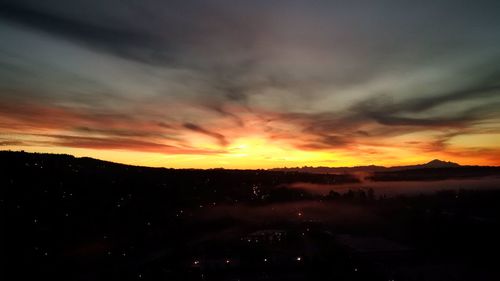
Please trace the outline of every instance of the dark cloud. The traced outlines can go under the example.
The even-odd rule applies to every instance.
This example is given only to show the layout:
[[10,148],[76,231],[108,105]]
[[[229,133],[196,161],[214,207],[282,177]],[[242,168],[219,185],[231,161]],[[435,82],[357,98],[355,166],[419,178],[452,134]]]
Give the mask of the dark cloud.
[[[312,136],[306,144],[298,144],[301,149],[333,149],[359,142],[366,143],[373,139],[402,135],[421,131],[436,130],[450,130],[456,133],[441,134],[438,140],[433,141],[431,146],[437,151],[446,149],[445,143],[450,139],[459,135],[477,132],[474,126],[483,122],[500,119],[500,115],[497,110],[500,105],[496,99],[500,91],[499,86],[489,86],[481,88],[474,88],[446,93],[430,95],[423,94],[421,98],[408,98],[396,102],[392,97],[385,95],[370,97],[355,104],[346,110],[341,112],[315,113],[310,114],[302,113],[286,114],[280,117],[298,125],[303,128],[303,132]],[[450,103],[467,102],[473,99],[478,105],[472,105],[461,108],[447,107]],[[423,113],[435,108],[440,109],[441,113],[435,114],[428,114],[424,117],[416,117],[416,113]]]
[[0,146],[12,146],[23,145],[24,143],[23,141],[13,140],[1,140],[0,138]]
[[221,134],[204,128],[198,125],[191,123],[184,123],[183,125],[186,129],[206,135],[213,138],[217,140],[221,146],[227,146],[228,142],[225,136]]
[[205,150],[189,147],[179,147],[131,138],[123,138],[87,137],[64,135],[44,135],[45,137],[49,137],[55,139],[51,143],[54,145],[69,147],[114,150],[127,150],[132,151],[153,152],[165,154],[194,154],[201,155],[222,153],[222,151],[209,150]]
[[[399,102],[395,102],[390,98],[382,96],[374,97],[356,104],[352,108],[357,114],[362,115],[375,121],[383,125],[392,126],[409,126],[426,127],[430,128],[435,127],[465,127],[476,121],[483,119],[485,115],[491,113],[491,105],[470,107],[462,110],[443,108],[442,107],[453,102],[461,102],[473,100],[479,101],[484,100],[483,103],[488,103],[490,98],[497,97],[500,92],[500,86],[494,86],[469,89],[443,94],[428,95],[424,98],[408,99]],[[441,106],[441,113],[433,117],[408,117],[409,114],[424,112]]]
[[223,108],[223,102],[218,103],[218,102],[213,101],[209,101],[204,104],[208,109],[212,110],[217,113],[224,117],[227,117],[231,119],[240,127],[244,127],[245,125],[243,119],[236,113],[234,113],[227,109]]
[[1,5],[0,14],[1,18],[36,29],[83,43],[109,52],[128,57],[149,62],[160,61],[165,58],[158,54],[155,39],[140,30],[135,30],[130,26],[125,26],[125,28],[115,27],[111,27],[98,23],[72,18],[63,14],[58,14],[52,13],[32,7],[7,2]]
[[114,129],[104,128],[106,129],[99,128],[81,127],[77,127],[73,129],[76,133],[77,132],[88,134],[101,134],[109,136],[130,137],[157,137],[164,138],[164,135],[157,131],[142,131],[140,127],[136,130],[124,129]]
[[[207,61],[202,52],[224,52],[226,48],[245,49],[251,47],[251,37],[255,34],[251,23],[243,23],[239,17],[231,15],[216,3],[209,4],[199,0],[189,4],[184,1],[171,1],[164,3],[153,1],[142,1],[140,4],[134,1],[76,1],[70,4],[64,1],[51,1],[43,2],[26,0],[16,1],[5,0],[1,5],[0,14],[1,19],[52,35],[79,43],[100,51],[149,64],[177,66],[188,64],[192,68],[206,69],[207,65],[195,60],[194,55],[198,60]],[[240,32],[244,32],[246,36],[240,36]]]
[[[404,104],[401,104],[396,107],[400,110],[406,110],[410,111],[417,112],[428,110],[446,103],[454,102],[462,100],[469,100],[482,99],[495,96],[499,94],[500,90],[500,85],[485,85],[487,86],[481,85],[480,87],[474,88],[464,89],[444,94],[434,96],[426,98],[420,98],[408,101]],[[498,82],[500,79],[500,74],[497,78]]]

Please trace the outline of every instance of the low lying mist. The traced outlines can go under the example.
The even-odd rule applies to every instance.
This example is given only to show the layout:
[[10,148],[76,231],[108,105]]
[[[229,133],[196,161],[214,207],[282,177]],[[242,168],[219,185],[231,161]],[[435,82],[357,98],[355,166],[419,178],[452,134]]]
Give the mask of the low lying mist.
[[318,184],[298,182],[291,184],[285,186],[289,188],[305,190],[313,194],[326,195],[332,190],[336,192],[344,193],[350,190],[356,190],[360,189],[364,190],[373,189],[377,196],[385,195],[389,196],[421,194],[426,194],[444,190],[458,190],[463,189],[470,190],[474,189],[479,190],[496,189],[500,189],[500,178],[496,177],[484,177],[486,178],[466,179],[456,179],[433,181],[387,181],[383,182],[363,181],[359,183],[337,184],[333,185],[327,184]]

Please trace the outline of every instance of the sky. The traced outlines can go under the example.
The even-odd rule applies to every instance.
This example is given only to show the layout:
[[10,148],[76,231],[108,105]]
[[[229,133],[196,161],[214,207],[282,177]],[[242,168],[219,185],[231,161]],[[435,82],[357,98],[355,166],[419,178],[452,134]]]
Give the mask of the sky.
[[259,168],[309,166],[403,165],[426,162],[435,158],[473,165],[500,165],[500,1],[424,1],[320,1],[245,1],[65,0],[1,0],[0,12],[0,149],[72,154],[137,165],[183,168]]

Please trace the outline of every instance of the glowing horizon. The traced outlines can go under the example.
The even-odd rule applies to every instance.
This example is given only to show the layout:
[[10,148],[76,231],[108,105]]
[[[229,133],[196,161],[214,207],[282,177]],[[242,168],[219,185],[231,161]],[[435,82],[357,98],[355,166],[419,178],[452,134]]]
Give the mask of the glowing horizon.
[[[241,147],[246,144],[232,146],[240,150],[236,153],[221,153],[213,155],[182,155],[176,154],[172,155],[160,154],[152,152],[138,152],[123,150],[108,150],[81,148],[47,147],[20,147],[12,146],[8,150],[43,153],[68,154],[77,157],[88,157],[123,164],[151,167],[180,168],[192,168],[207,169],[216,168],[239,169],[261,169],[310,166],[317,167],[349,167],[375,165],[388,167],[397,166],[423,164],[435,159],[454,162],[464,165],[484,165],[499,166],[497,161],[486,162],[482,158],[475,162],[468,157],[464,158],[457,157],[445,158],[449,155],[435,154],[433,159],[431,155],[407,155],[403,157],[404,161],[396,160],[384,160],[372,158],[367,159],[350,157],[343,157],[332,160],[333,153],[323,152],[304,152],[272,146],[265,146],[265,150],[283,153],[285,158],[268,159],[261,153],[247,153],[255,149],[251,147],[247,150]],[[401,153],[407,153],[402,149]]]

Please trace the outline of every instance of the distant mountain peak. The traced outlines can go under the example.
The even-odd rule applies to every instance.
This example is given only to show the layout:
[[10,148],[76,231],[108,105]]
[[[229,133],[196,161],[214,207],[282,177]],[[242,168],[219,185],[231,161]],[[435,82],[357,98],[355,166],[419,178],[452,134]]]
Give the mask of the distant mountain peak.
[[459,167],[460,165],[456,163],[448,161],[444,161],[437,159],[435,159],[431,161],[423,165],[423,166],[435,168],[454,167]]

